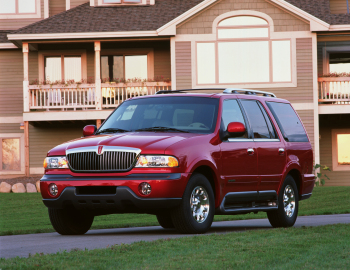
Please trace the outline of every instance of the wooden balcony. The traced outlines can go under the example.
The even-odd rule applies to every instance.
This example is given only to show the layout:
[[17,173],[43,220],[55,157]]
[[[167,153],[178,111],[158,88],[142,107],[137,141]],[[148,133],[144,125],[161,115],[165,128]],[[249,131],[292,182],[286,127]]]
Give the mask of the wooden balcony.
[[339,105],[350,104],[350,77],[324,77],[318,78],[319,92],[319,104],[337,104]]
[[69,110],[90,110],[113,109],[119,106],[124,101],[129,98],[139,96],[152,95],[161,90],[171,90],[171,82],[145,82],[143,83],[102,83],[100,88],[93,84],[54,85],[29,85],[29,110],[44,110],[48,111],[53,110],[60,110],[64,111]]

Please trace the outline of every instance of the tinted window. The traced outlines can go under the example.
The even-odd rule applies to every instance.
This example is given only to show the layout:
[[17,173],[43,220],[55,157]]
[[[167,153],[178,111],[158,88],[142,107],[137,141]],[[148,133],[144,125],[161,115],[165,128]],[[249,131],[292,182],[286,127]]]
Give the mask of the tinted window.
[[156,127],[166,127],[179,129],[195,133],[210,133],[214,132],[216,123],[219,100],[220,99],[196,97],[183,97],[166,96],[162,97],[154,97],[128,100],[120,105],[117,109],[108,119],[99,130],[111,128],[117,128],[129,131],[136,131],[134,130]]
[[[227,127],[229,123],[234,122],[240,122],[244,124],[246,126],[242,112],[237,101],[238,100],[225,100],[223,104],[222,119],[223,124],[224,126],[224,130],[227,130]],[[246,134],[241,137],[242,138],[247,138],[247,131]]]
[[293,109],[290,104],[284,103],[271,102],[267,102],[267,103],[277,122],[286,141],[293,142],[308,142],[308,138],[302,124],[300,120]]
[[277,133],[276,132],[271,122],[271,120],[267,113],[265,109],[261,104],[259,101],[258,104],[265,118],[270,134],[270,138],[274,139],[278,139]]
[[270,139],[270,133],[267,124],[260,108],[259,107],[258,103],[254,100],[242,100],[242,104],[248,117],[248,119],[254,134],[254,138],[266,138]]

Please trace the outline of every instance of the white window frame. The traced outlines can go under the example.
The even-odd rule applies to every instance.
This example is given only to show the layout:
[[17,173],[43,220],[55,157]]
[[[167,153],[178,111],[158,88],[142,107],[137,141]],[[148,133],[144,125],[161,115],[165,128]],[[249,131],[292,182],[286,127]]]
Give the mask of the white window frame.
[[0,136],[0,143],[2,144],[2,139],[19,139],[20,145],[20,165],[21,163],[20,171],[16,171],[2,170],[2,145],[0,147],[1,152],[0,153],[0,175],[13,174],[24,174],[25,172],[25,158],[24,139],[24,133],[1,133]]
[[350,165],[339,165],[338,162],[338,148],[337,135],[342,134],[349,134],[350,136],[350,129],[333,129],[332,132],[332,170],[335,171],[350,171]]
[[[64,59],[64,56],[80,56],[81,58],[81,71],[82,79],[87,79],[87,55],[85,50],[72,50],[68,51],[39,51],[38,57],[39,67],[39,81],[41,81],[45,80],[45,57],[60,57]],[[62,71],[61,76],[64,77],[64,71],[63,73],[64,65],[63,61],[62,59],[61,65]]]
[[121,0],[121,3],[104,3],[104,0],[98,0],[98,6],[112,6],[129,5],[133,5],[131,6],[138,5],[145,5],[147,4],[147,0],[140,0],[140,2],[138,3],[131,3],[123,2],[126,0]]
[[[1,13],[0,15],[0,19],[15,19],[34,18],[41,18],[41,1],[43,0],[35,0],[35,12],[33,13],[19,13],[7,14]],[[16,12],[18,9],[18,0],[16,0]]]

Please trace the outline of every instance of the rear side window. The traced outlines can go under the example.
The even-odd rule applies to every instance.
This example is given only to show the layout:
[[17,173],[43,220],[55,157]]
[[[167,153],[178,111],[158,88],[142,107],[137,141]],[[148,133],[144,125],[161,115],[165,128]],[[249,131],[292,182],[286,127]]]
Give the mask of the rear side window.
[[271,102],[267,102],[267,104],[275,118],[284,137],[286,141],[291,142],[309,142],[308,138],[303,126],[299,118],[293,109],[290,104],[286,103]]

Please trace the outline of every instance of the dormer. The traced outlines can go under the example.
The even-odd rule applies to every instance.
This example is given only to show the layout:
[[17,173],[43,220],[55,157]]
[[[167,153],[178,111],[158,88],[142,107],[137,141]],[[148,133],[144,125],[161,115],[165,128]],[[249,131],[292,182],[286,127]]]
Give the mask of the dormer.
[[133,6],[138,5],[136,6],[143,5],[153,5],[155,4],[155,0],[90,0],[90,6],[110,7],[123,6]]

